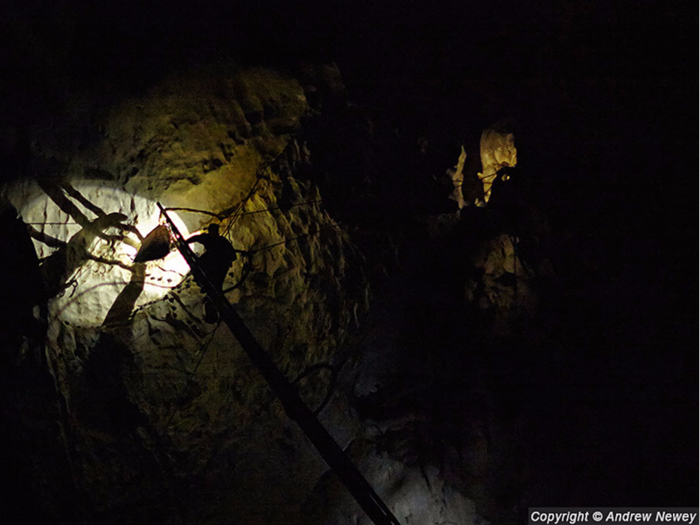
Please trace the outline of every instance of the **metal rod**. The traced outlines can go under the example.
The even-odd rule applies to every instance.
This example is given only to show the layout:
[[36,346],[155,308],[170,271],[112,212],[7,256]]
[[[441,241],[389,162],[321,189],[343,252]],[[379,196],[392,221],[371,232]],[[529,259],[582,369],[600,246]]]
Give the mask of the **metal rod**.
[[215,305],[221,316],[248,356],[261,373],[275,394],[281,401],[287,415],[298,424],[330,467],[336,474],[358,503],[376,525],[401,525],[397,519],[337,443],[302,400],[296,389],[279,369],[258,342],[220,289],[213,285],[197,262],[197,258],[161,204],[157,204],[175,236],[176,246],[189,265],[196,281]]

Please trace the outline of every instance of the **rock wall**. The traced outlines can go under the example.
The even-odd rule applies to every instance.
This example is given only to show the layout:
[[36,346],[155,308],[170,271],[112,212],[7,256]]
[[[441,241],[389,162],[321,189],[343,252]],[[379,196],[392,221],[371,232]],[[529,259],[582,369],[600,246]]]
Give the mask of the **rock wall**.
[[[24,404],[37,395],[20,384],[14,422],[41,448],[57,450],[64,463],[56,468],[56,454],[45,456],[27,451],[34,479],[46,478],[37,490],[48,503],[75,494],[75,505],[54,505],[46,512],[69,520],[131,523],[151,516],[159,523],[217,523],[222,515],[254,523],[311,484],[326,469],[286,416],[225,326],[203,321],[202,295],[176,251],[159,260],[135,264],[132,259],[145,237],[159,222],[156,200],[168,207],[185,235],[216,221],[236,249],[247,251],[234,262],[224,284],[228,297],[289,379],[299,378],[301,393],[313,408],[321,404],[330,388],[337,352],[367,306],[369,293],[359,254],[345,230],[323,209],[323,197],[313,183],[297,175],[308,162],[308,150],[294,137],[309,109],[299,82],[268,70],[254,69],[211,77],[204,75],[172,78],[142,97],[104,109],[97,103],[66,119],[58,129],[34,131],[26,176],[4,186],[3,194],[25,223],[34,243],[43,281],[41,297],[33,311],[42,332],[20,334],[13,349],[16,364],[41,376],[45,394],[30,412]],[[270,495],[270,482],[279,487]]]
[[[494,176],[502,165],[516,163],[511,134],[483,132],[494,148],[500,148],[487,206],[462,206],[451,202],[445,176],[454,160],[446,143],[399,134],[385,122],[376,126],[359,107],[349,103],[334,66],[302,70],[299,81],[265,69],[201,71],[171,78],[136,98],[76,102],[54,126],[28,130],[24,161],[2,189],[3,202],[37,286],[24,300],[6,371],[29,380],[11,383],[8,424],[27,435],[26,446],[17,446],[45,515],[75,523],[288,523],[292,524],[363,523],[367,520],[280,405],[224,324],[207,321],[202,293],[176,249],[152,261],[133,262],[163,219],[156,204],[161,202],[184,235],[193,235],[214,222],[239,253],[223,283],[224,291],[253,333],[401,521],[513,522],[514,489],[499,473],[522,467],[513,459],[520,435],[512,422],[491,414],[495,387],[479,374],[517,338],[537,339],[541,225],[508,179]],[[483,143],[465,144],[456,173],[471,183],[460,204],[485,193],[472,152]],[[369,313],[370,284],[385,297]],[[23,297],[21,285],[10,292]]]

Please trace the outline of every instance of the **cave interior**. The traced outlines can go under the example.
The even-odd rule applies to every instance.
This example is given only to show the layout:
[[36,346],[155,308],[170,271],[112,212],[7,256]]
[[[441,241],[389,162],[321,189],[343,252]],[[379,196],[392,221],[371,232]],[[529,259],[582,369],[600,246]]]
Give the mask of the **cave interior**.
[[223,294],[286,379],[401,523],[523,523],[531,507],[698,507],[698,487],[697,70],[694,63],[699,10],[685,2],[508,2],[84,2],[5,2],[0,9],[3,72],[0,84],[0,229],[5,240],[1,261],[2,353],[0,360],[0,514],[13,524],[370,524],[369,520],[268,386],[220,315],[213,315],[183,256],[170,243],[157,204],[162,204],[187,238],[215,224],[237,252],[223,283]]

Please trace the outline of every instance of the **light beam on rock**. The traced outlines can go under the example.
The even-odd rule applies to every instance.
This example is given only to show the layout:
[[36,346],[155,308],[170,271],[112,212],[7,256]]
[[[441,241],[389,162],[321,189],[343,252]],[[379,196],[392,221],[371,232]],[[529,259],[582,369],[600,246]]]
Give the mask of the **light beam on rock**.
[[[160,213],[155,202],[117,187],[110,188],[90,182],[72,184],[69,191],[50,195],[36,186],[9,192],[9,197],[28,226],[45,278],[48,282],[49,310],[52,319],[78,326],[100,326],[115,300],[132,279],[136,268],[133,260],[144,238],[159,225]],[[143,290],[134,303],[135,307],[157,300],[182,281],[189,271],[187,264],[177,251],[172,251],[163,258],[139,264],[145,265]],[[183,221],[173,212],[171,216],[186,235],[190,234]]]

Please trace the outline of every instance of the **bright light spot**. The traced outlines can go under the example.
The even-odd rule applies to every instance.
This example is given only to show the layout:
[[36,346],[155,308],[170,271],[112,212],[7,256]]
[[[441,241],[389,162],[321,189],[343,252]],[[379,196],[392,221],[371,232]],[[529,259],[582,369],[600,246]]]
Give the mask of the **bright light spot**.
[[[42,266],[49,291],[53,296],[49,303],[49,311],[53,319],[79,326],[100,326],[119,295],[129,283],[138,289],[138,283],[133,283],[133,261],[141,242],[137,230],[143,238],[160,223],[160,212],[155,202],[117,188],[75,183],[73,186],[80,196],[65,193],[68,204],[60,207],[45,193],[41,192],[31,199],[11,198],[22,218],[33,230],[33,242]],[[145,277],[142,290],[133,305],[137,307],[160,299],[172,288],[180,284],[189,271],[189,266],[177,250],[173,250],[165,258],[145,263]],[[189,232],[182,220],[173,212],[168,213],[184,236],[188,236]]]

